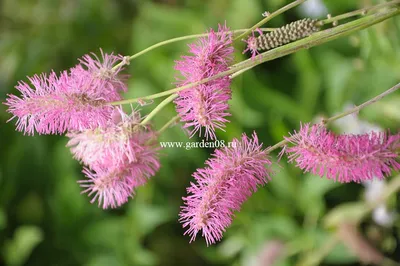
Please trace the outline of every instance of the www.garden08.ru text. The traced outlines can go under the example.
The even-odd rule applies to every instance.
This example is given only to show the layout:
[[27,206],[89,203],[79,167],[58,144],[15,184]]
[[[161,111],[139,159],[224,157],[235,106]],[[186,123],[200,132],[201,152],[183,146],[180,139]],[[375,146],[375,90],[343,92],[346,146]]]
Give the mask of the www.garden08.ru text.
[[203,141],[193,142],[160,142],[160,146],[163,148],[183,148],[187,150],[189,150],[195,148],[214,148],[231,147],[235,147],[236,143],[234,142],[227,142],[226,144],[224,140],[220,140],[210,141],[210,142],[202,140]]

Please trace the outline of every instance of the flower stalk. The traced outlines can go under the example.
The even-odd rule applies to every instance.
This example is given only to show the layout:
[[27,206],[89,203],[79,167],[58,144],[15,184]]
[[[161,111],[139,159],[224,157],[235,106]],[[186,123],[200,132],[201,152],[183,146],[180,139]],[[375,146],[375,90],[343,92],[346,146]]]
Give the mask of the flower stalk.
[[112,105],[130,104],[138,102],[142,100],[150,100],[162,97],[212,81],[225,76],[231,75],[239,71],[243,72],[263,63],[306,49],[331,41],[369,27],[397,15],[400,13],[400,8],[392,8],[392,9],[372,14],[341,25],[318,32],[308,37],[262,53],[254,58],[246,60],[231,66],[229,70],[221,72],[215,75],[187,85],[182,86],[159,93],[142,97],[123,100],[119,101],[111,102]]

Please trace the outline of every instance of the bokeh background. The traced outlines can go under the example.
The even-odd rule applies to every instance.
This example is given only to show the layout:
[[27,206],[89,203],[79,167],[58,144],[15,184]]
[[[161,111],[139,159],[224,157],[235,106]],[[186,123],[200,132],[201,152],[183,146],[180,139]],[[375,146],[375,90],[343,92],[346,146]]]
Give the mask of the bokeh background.
[[[105,211],[90,203],[87,195],[83,195],[77,181],[84,178],[79,163],[73,160],[66,146],[66,136],[27,136],[15,131],[14,122],[5,123],[10,117],[4,105],[0,105],[0,265],[85,265],[89,266],[128,265],[265,265],[272,247],[279,249],[286,242],[289,256],[275,265],[293,265],[328,241],[334,231],[324,228],[323,219],[333,208],[354,202],[364,201],[367,188],[361,184],[341,184],[302,173],[284,160],[270,183],[259,190],[247,201],[220,243],[207,248],[201,236],[192,244],[177,220],[185,189],[192,180],[191,173],[202,166],[212,150],[168,148],[162,151],[160,172],[138,191],[135,198],[121,208]],[[18,81],[37,73],[62,70],[74,66],[82,55],[92,52],[99,53],[99,49],[124,55],[130,55],[160,41],[189,34],[201,33],[225,21],[233,29],[247,28],[261,19],[264,11],[273,11],[290,2],[283,0],[46,0],[0,0],[0,101],[4,102],[7,93],[17,93],[14,87]],[[255,130],[266,146],[273,145],[298,126],[300,121],[307,122],[342,111],[348,106],[360,103],[398,83],[400,79],[400,18],[395,18],[350,36],[261,65],[236,78],[232,85],[231,117],[226,132],[218,131],[218,138],[226,141]],[[127,71],[131,75],[127,98],[147,95],[171,88],[174,81],[174,61],[187,51],[186,42],[180,42],[159,48],[132,61]],[[386,215],[367,216],[359,227],[365,238],[380,251],[394,260],[400,261],[400,222],[393,213],[399,210],[398,195],[390,198],[386,208]],[[379,127],[397,131],[400,120],[400,93],[392,95],[361,112],[358,118],[353,117],[333,127],[337,132],[364,131]],[[272,20],[269,26],[279,26],[306,16],[325,18],[327,13],[338,14],[383,1],[311,0],[309,4],[290,11]],[[325,257],[323,265],[358,265],[358,259],[347,246],[340,244]],[[188,141],[187,135],[177,126],[165,132],[161,141]],[[155,118],[155,128],[160,127],[176,113],[172,104]],[[238,43],[235,61],[249,58],[240,53],[245,43]],[[146,114],[156,103],[140,109]]]

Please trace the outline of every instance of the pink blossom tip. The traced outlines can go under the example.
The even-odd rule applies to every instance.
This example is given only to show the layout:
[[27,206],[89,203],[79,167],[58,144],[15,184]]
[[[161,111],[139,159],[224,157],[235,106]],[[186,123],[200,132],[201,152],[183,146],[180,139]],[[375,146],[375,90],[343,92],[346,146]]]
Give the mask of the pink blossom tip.
[[14,95],[8,95],[5,105],[9,106],[8,110],[13,116],[10,120],[17,117],[16,129],[32,136],[35,131],[40,134],[61,134],[70,130],[82,130],[93,127],[104,126],[111,116],[114,107],[108,104],[105,98],[94,91],[88,90],[86,86],[86,81],[82,79],[71,79],[67,72],[62,72],[59,78],[53,71],[49,76],[43,74],[40,76],[36,75],[28,79],[33,86],[33,88],[25,82],[20,82],[16,87],[22,94],[21,98]]
[[285,151],[288,156],[290,162],[296,162],[297,167],[301,168],[305,172],[310,172],[321,177],[325,176],[329,179],[336,180],[343,183],[352,182],[357,182],[357,183],[375,178],[381,179],[391,174],[392,170],[400,170],[400,165],[398,155],[400,144],[400,134],[392,135],[382,132],[372,132],[367,134],[357,135],[337,135],[329,131],[324,127],[320,125],[316,125],[302,124],[299,131],[286,138],[293,146],[287,147]]
[[202,230],[202,236],[205,238],[207,245],[215,243],[220,240],[225,229],[231,224],[234,211],[239,211],[243,202],[254,192],[256,191],[258,186],[266,184],[270,177],[271,171],[268,167],[272,164],[266,151],[262,149],[262,144],[259,144],[257,136],[254,132],[252,138],[248,138],[244,133],[241,140],[234,139],[231,146],[220,149],[215,151],[211,158],[206,161],[206,167],[196,171],[193,175],[196,181],[187,188],[188,196],[183,198],[184,204],[181,208],[180,217],[180,221],[183,225],[187,229],[185,233],[191,236],[191,241],[195,240],[197,234]]
[[[181,117],[181,121],[185,122],[184,128],[191,128],[191,137],[197,133],[211,139],[216,139],[215,129],[223,129],[228,121],[226,117],[231,115],[228,111],[229,107],[228,101],[231,97],[230,85],[231,81],[229,77],[225,76],[191,88],[178,92],[178,97],[175,101],[177,111]],[[178,78],[178,85],[183,86],[208,78],[227,70],[233,59],[232,32],[224,25],[220,25],[217,33],[211,29],[207,37],[200,38],[198,42],[189,45],[189,52],[193,55],[187,56],[182,56],[180,61],[176,61],[175,69],[179,71],[182,77]],[[204,132],[202,134],[202,128],[204,128]]]
[[117,108],[113,115],[113,119],[109,121],[106,127],[94,129],[90,129],[79,132],[71,132],[67,134],[70,139],[66,146],[71,147],[71,151],[76,159],[84,163],[88,167],[83,170],[88,179],[81,182],[81,185],[90,196],[94,194],[92,202],[98,200],[99,204],[105,209],[109,207],[115,208],[126,202],[133,195],[135,187],[145,184],[150,177],[154,176],[160,167],[158,156],[158,152],[159,148],[153,145],[156,136],[154,131],[148,126],[145,127],[140,124],[140,116],[136,111],[128,115],[119,108]]
[[102,60],[93,54],[94,57],[86,55],[81,59],[79,64],[68,71],[63,71],[59,77],[52,71],[49,75],[44,74],[38,75],[28,78],[31,84],[21,81],[15,88],[22,93],[21,97],[9,94],[4,104],[8,106],[8,110],[13,116],[10,120],[17,117],[16,129],[32,136],[35,131],[40,134],[61,134],[67,131],[77,130],[81,131],[90,128],[94,128],[105,125],[110,118],[114,108],[109,102],[121,100],[120,91],[126,91],[126,86],[119,72],[123,69],[122,57],[106,54],[101,51],[102,56]]

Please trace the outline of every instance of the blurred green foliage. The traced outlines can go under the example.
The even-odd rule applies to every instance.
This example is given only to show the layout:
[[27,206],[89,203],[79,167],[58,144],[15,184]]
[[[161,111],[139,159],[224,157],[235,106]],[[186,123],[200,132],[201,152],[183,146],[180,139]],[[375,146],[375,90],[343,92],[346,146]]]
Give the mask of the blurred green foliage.
[[[147,185],[138,189],[134,199],[119,209],[105,211],[90,203],[87,195],[82,195],[76,181],[83,178],[80,165],[74,160],[65,145],[67,140],[64,136],[25,136],[14,129],[13,122],[5,123],[10,117],[4,105],[0,105],[0,263],[12,266],[27,265],[85,265],[89,266],[130,265],[258,265],[265,244],[273,240],[291,243],[292,257],[281,261],[279,265],[292,265],[305,252],[314,250],[328,240],[329,232],[323,226],[322,219],[334,206],[362,199],[363,186],[354,184],[343,185],[310,175],[304,175],[297,169],[282,161],[271,182],[252,196],[243,206],[220,244],[207,248],[201,236],[192,245],[177,220],[182,197],[195,169],[202,166],[211,151],[206,149],[166,149],[162,151],[162,169]],[[125,55],[133,54],[157,42],[179,36],[203,32],[225,21],[233,29],[249,27],[262,18],[261,13],[274,10],[289,2],[282,0],[153,0],[0,0],[0,101],[4,101],[7,93],[16,93],[14,87],[19,80],[37,73],[62,70],[74,66],[81,55],[102,49]],[[343,110],[345,103],[359,104],[400,81],[400,18],[395,18],[353,35],[261,65],[235,79],[232,86],[231,116],[226,132],[218,131],[218,138],[228,141],[244,132],[256,131],[265,145],[273,145],[298,126],[300,121],[310,121],[319,116],[328,116]],[[168,89],[175,80],[174,61],[187,51],[186,43],[175,43],[155,50],[134,60],[129,67],[129,91],[124,97],[138,97]],[[386,128],[397,130],[400,121],[399,94],[394,94],[361,112],[361,118]],[[357,260],[343,245],[339,245],[325,260],[326,265],[355,265]],[[334,15],[360,8],[364,4],[378,1],[326,1],[327,10]],[[298,7],[271,21],[271,26],[279,26],[304,16]],[[166,131],[160,141],[188,141],[187,136],[178,126]],[[398,221],[392,230],[377,229],[385,241],[399,242],[400,227]],[[155,119],[155,126],[159,128],[175,114],[172,104]],[[381,247],[387,256],[400,261],[400,248],[394,244]],[[237,45],[236,62],[245,59],[249,56],[241,54],[244,42]],[[375,226],[369,217],[363,224],[364,229]],[[142,108],[143,112],[150,111],[154,104]]]

